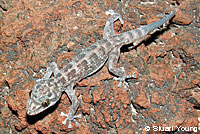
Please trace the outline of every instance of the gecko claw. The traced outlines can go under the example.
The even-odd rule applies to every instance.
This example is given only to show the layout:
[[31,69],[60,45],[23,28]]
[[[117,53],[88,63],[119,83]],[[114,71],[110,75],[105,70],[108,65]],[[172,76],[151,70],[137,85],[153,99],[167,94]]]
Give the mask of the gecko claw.
[[72,128],[72,126],[71,122],[74,121],[76,125],[76,126],[80,126],[80,123],[77,122],[75,118],[81,118],[81,114],[73,116],[74,117],[69,117],[69,115],[62,112],[61,113],[60,115],[62,116],[66,116],[66,119],[61,123],[65,125],[66,125],[68,119],[69,121],[69,123],[68,128]]

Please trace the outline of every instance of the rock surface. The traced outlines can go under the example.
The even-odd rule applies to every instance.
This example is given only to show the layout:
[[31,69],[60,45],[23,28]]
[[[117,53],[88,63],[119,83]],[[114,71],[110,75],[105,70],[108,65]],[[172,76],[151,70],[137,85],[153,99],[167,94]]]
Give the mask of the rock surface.
[[[72,0],[68,1],[62,0],[59,1],[49,0],[40,1],[36,0],[2,0],[0,3],[0,97],[0,133],[65,133],[113,133],[145,133],[150,126],[149,132],[154,133],[159,127],[161,131],[196,132],[197,127],[200,125],[198,118],[200,118],[200,50],[199,46],[200,36],[200,32],[199,28],[200,24],[200,3],[195,0],[172,0],[155,2],[142,0],[130,1],[126,0],[122,1],[100,0],[93,1],[87,0]],[[82,113],[82,118],[77,121],[81,123],[81,127],[76,127],[73,122],[73,129],[68,129],[67,126],[62,124],[64,118],[60,116],[60,112],[68,112],[71,104],[66,94],[63,94],[59,103],[42,114],[34,117],[28,117],[25,110],[29,94],[38,78],[42,78],[44,70],[51,61],[56,61],[60,69],[64,66],[78,53],[98,40],[102,38],[104,25],[108,18],[104,12],[111,9],[121,14],[125,22],[123,26],[117,20],[115,24],[115,29],[116,33],[121,33],[158,20],[172,11],[177,10],[175,17],[170,21],[171,25],[149,36],[136,47],[132,48],[123,47],[119,63],[120,66],[124,66],[128,73],[137,72],[137,79],[132,79],[128,80],[130,91],[124,91],[123,88],[118,88],[118,82],[113,80],[106,67],[104,67],[97,73],[79,82],[75,88],[76,94],[80,101],[81,105],[76,113]]]

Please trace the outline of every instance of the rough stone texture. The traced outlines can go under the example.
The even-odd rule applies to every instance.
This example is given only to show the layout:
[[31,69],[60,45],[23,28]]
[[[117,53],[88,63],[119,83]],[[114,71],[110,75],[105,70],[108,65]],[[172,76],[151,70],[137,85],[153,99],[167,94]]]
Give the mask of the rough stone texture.
[[[153,0],[146,1],[142,0],[131,1],[125,0],[121,1],[101,0],[94,1],[88,0],[71,0],[67,1],[63,0],[58,1],[50,0],[45,0],[41,1],[35,0],[2,0],[0,3],[0,89],[0,133],[90,133],[126,133],[130,134],[135,133],[146,133],[145,126],[151,126],[149,133],[155,133],[152,128],[159,127],[163,130],[167,127],[171,127],[170,131],[177,133],[189,128],[187,131],[194,132],[196,127],[200,124],[198,119],[200,106],[200,51],[199,46],[200,36],[200,3],[196,0],[171,0],[154,2]],[[70,102],[66,94],[62,95],[61,100],[57,104],[41,114],[33,117],[28,117],[25,112],[26,104],[30,92],[35,84],[35,80],[42,77],[49,62],[56,61],[60,69],[64,66],[78,53],[98,40],[102,38],[104,25],[108,17],[104,12],[110,9],[112,9],[121,14],[125,23],[121,26],[119,20],[115,24],[116,33],[119,33],[136,28],[144,24],[148,24],[165,16],[164,14],[172,11],[177,10],[176,16],[171,21],[173,24],[149,36],[136,47],[132,48],[131,45],[122,48],[122,52],[119,63],[120,66],[125,66],[128,75],[137,72],[137,79],[132,79],[128,80],[130,91],[125,91],[117,86],[119,82],[112,80],[113,76],[108,73],[106,66],[97,73],[79,82],[75,88],[77,96],[81,103],[77,113],[82,113],[82,118],[77,121],[81,123],[81,127],[76,127],[73,122],[73,129],[69,129],[61,122],[65,119],[59,115],[61,111],[65,112],[69,111]]]

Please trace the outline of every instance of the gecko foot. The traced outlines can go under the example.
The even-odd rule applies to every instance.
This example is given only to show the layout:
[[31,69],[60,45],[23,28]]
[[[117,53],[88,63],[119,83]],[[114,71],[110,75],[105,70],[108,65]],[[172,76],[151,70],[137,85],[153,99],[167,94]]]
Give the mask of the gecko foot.
[[125,79],[119,77],[115,77],[112,79],[119,81],[118,87],[122,88],[121,87],[123,83],[124,89],[124,90],[128,91],[129,87],[127,81],[126,83]]
[[[133,75],[125,75],[121,77],[115,77],[112,79],[119,81],[118,87],[120,87],[121,89],[122,84],[123,84],[125,92],[126,91],[130,90],[129,89],[129,86],[127,82],[126,83],[126,79],[135,78],[136,78],[136,73],[131,74]],[[124,67],[120,67],[122,68],[120,69],[124,71]]]
[[66,113],[61,112],[61,116],[66,116],[67,118],[62,122],[65,126],[67,122],[68,119],[69,121],[69,123],[68,128],[72,128],[71,120],[72,121],[74,121],[76,125],[76,126],[80,126],[80,123],[77,122],[75,118],[81,118],[81,114],[69,117],[69,114],[64,114]]
[[114,12],[114,10],[110,9],[112,10],[106,11],[106,15],[115,15],[115,14],[119,16],[118,19],[120,20],[121,24],[124,24],[124,22],[120,15],[120,14]]

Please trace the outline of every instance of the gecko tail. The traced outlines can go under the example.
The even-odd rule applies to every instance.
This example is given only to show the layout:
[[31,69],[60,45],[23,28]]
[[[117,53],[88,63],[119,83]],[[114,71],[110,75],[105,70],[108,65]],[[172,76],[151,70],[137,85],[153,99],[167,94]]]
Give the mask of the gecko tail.
[[155,29],[159,27],[169,20],[169,19],[173,17],[176,12],[175,10],[174,12],[173,12],[162,19],[158,21],[152,23],[145,26],[140,27],[145,31],[146,35],[147,34]]
[[144,26],[142,26],[136,29],[128,31],[122,34],[121,36],[127,37],[129,39],[125,40],[125,43],[123,44],[128,44],[139,40],[140,39],[141,39],[151,32],[165,23],[171,18],[173,17],[176,12],[175,10],[174,12],[173,12],[162,19],[160,19],[160,20]]

